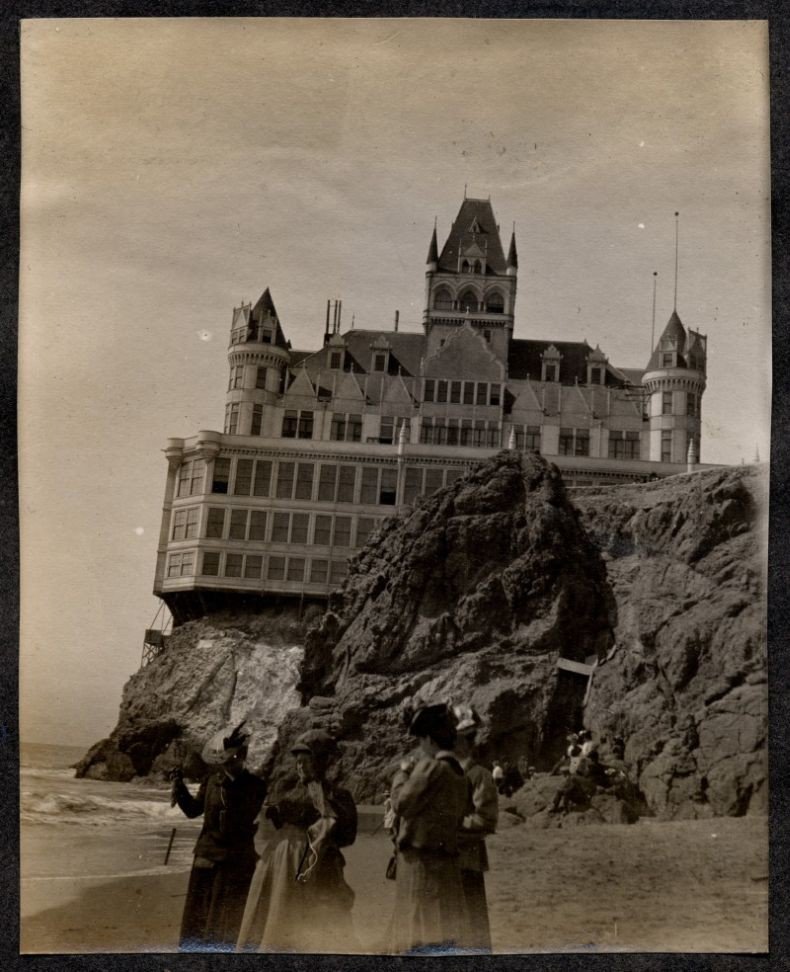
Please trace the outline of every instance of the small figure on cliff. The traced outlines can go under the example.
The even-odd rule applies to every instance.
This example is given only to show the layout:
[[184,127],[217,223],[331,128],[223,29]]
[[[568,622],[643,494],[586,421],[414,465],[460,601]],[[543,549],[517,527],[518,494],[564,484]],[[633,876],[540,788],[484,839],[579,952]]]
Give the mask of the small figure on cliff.
[[251,885],[238,938],[237,951],[286,951],[307,952],[348,951],[353,937],[351,916],[354,894],[344,877],[345,860],[340,848],[353,844],[357,831],[357,812],[351,793],[326,780],[327,769],[339,751],[335,739],[324,730],[311,730],[298,737],[291,751],[295,761],[297,781],[279,800],[264,807],[255,843],[260,856]]
[[410,720],[409,733],[419,739],[422,756],[410,772],[399,770],[393,779],[391,799],[398,820],[395,906],[391,926],[391,950],[396,953],[421,951],[429,952],[460,947],[464,936],[465,907],[458,852],[458,836],[471,804],[470,784],[453,750],[456,740],[454,720],[446,705],[436,704],[419,708]]
[[213,736],[204,747],[202,758],[212,769],[199,788],[197,796],[193,797],[179,773],[173,783],[172,799],[189,818],[203,815],[203,824],[195,849],[180,932],[179,949],[183,951],[231,951],[235,944],[256,859],[254,847],[255,821],[265,797],[266,783],[244,769],[248,740],[243,723],[231,730],[223,730]]
[[462,943],[467,948],[485,952],[491,952],[491,938],[484,875],[489,868],[485,837],[495,832],[498,819],[498,797],[492,774],[474,758],[476,736],[480,721],[478,714],[469,706],[456,706],[453,711],[456,721],[457,738],[455,752],[472,788],[472,808],[464,818],[459,836],[459,860],[466,907],[466,925]]

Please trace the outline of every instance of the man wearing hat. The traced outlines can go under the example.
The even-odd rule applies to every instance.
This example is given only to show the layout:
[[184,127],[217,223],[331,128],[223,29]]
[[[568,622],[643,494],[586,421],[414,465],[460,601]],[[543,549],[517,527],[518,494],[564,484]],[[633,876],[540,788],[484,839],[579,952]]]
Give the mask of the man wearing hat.
[[421,755],[412,768],[401,768],[392,782],[391,803],[397,818],[396,842],[397,854],[395,903],[391,930],[393,952],[431,951],[460,948],[463,934],[464,908],[458,850],[458,835],[470,804],[469,784],[453,751],[456,735],[452,714],[444,703],[419,707],[410,720],[409,733],[419,740]]
[[172,799],[189,818],[203,815],[203,824],[195,849],[180,932],[179,949],[183,951],[230,951],[235,944],[256,859],[254,847],[255,823],[266,793],[266,783],[244,769],[248,737],[243,723],[232,729],[221,730],[207,742],[201,757],[211,770],[200,786],[197,796],[193,797],[179,773],[173,783]]
[[453,711],[456,721],[457,738],[455,752],[472,788],[472,808],[464,817],[459,835],[459,861],[466,906],[467,921],[463,942],[468,949],[491,952],[491,939],[484,876],[488,868],[488,857],[484,837],[495,832],[498,819],[498,794],[491,772],[474,759],[476,734],[481,721],[478,715],[470,706],[456,706]]

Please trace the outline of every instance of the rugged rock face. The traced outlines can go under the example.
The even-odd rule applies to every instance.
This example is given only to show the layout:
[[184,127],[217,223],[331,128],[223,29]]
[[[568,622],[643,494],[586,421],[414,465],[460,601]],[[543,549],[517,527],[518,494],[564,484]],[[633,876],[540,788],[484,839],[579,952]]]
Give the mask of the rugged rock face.
[[605,655],[613,642],[614,606],[600,553],[587,538],[555,468],[537,456],[504,452],[418,506],[401,521],[389,521],[350,565],[349,578],[332,599],[320,625],[308,633],[302,688],[309,706],[289,716],[283,735],[287,739],[309,721],[338,726],[346,745],[340,770],[360,798],[374,798],[386,792],[390,766],[409,744],[402,725],[404,710],[423,701],[446,699],[474,704],[486,726],[480,736],[483,757],[528,755],[540,767],[556,760],[565,732],[580,720],[585,680],[556,669],[560,656],[577,661]]
[[617,606],[614,648],[597,670],[584,722],[599,733],[621,735],[626,741],[626,760],[650,808],[666,817],[736,814],[767,808],[767,682],[764,631],[765,518],[761,514],[766,483],[756,469],[737,468],[677,477],[648,485],[584,491],[575,501],[589,536],[601,550]]
[[[359,800],[378,800],[387,792],[393,764],[410,744],[403,725],[407,710],[424,700],[443,699],[474,704],[486,723],[480,739],[483,759],[528,757],[530,764],[545,772],[563,750],[566,731],[584,724],[600,735],[621,735],[626,741],[625,764],[650,811],[669,817],[764,811],[766,796],[767,685],[764,646],[764,540],[760,508],[765,479],[752,468],[714,470],[648,484],[566,491],[556,470],[538,456],[503,452],[398,519],[387,520],[350,564],[349,576],[322,616],[299,619],[295,610],[208,618],[179,627],[164,653],[127,683],[117,728],[85,757],[79,772],[113,780],[166,771],[203,746],[204,739],[226,722],[247,719],[255,734],[250,762],[272,773],[274,784],[288,771],[287,748],[298,731],[323,725],[337,731],[343,752],[336,771]],[[543,809],[552,780],[514,804],[514,820]],[[589,692],[586,678],[568,671],[559,660],[598,662]],[[592,816],[614,819],[621,810],[601,804]]]
[[298,619],[296,609],[233,617],[217,615],[176,628],[165,650],[155,660],[132,676],[125,686],[118,724],[109,738],[94,745],[77,767],[77,775],[100,779],[128,780],[136,776],[161,775],[191,759],[193,773],[200,776],[202,765],[197,757],[207,737],[226,724],[246,719],[254,734],[249,759],[252,767],[259,767],[269,756],[285,713],[301,702],[296,690],[303,653],[304,630],[311,618]]

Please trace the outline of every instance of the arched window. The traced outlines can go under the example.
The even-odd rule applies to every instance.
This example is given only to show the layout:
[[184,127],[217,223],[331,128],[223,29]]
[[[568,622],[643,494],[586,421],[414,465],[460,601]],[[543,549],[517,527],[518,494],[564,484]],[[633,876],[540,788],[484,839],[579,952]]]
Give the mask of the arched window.
[[453,310],[453,301],[452,294],[449,288],[445,287],[439,287],[434,293],[433,303],[434,309],[441,310]]
[[474,291],[470,289],[463,292],[459,299],[458,306],[462,312],[477,312],[479,307],[477,297]]
[[478,260],[479,261],[475,261],[474,266],[473,272],[476,274],[483,274],[483,267],[482,262]]
[[503,297],[499,291],[491,291],[486,298],[486,308],[489,313],[504,313],[504,301]]
[[468,260],[464,259],[461,264],[461,273],[470,273],[470,264]]

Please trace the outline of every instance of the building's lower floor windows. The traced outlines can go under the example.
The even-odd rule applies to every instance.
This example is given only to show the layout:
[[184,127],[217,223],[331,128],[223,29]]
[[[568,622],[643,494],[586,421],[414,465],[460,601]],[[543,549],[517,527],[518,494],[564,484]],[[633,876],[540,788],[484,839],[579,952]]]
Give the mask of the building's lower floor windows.
[[452,467],[430,466],[425,467],[408,465],[405,470],[403,494],[403,503],[413,503],[416,498],[421,495],[431,495],[444,486],[449,484],[464,473],[463,467],[457,466]]
[[620,431],[610,430],[609,435],[609,445],[608,450],[609,458],[620,459],[640,459],[640,434],[636,431]]
[[559,441],[559,455],[568,456],[589,456],[590,452],[590,434],[589,429],[581,428],[582,429],[564,428],[560,428]]
[[328,560],[315,559],[311,561],[309,579],[310,583],[326,583],[328,578]]
[[202,557],[202,561],[201,574],[208,576],[219,576],[220,553],[215,551],[204,551]]
[[268,580],[283,580],[285,577],[285,570],[286,558],[281,556],[271,556],[268,558],[267,573]]
[[167,567],[167,578],[186,576],[191,576],[194,574],[195,558],[195,551],[170,554],[168,558]]
[[199,507],[189,507],[187,508],[177,509],[173,513],[171,536],[171,540],[177,541],[187,539],[192,539],[197,536],[199,517]]
[[393,466],[362,466],[362,472],[360,494],[360,502],[364,505],[395,505],[397,489],[397,469]]

